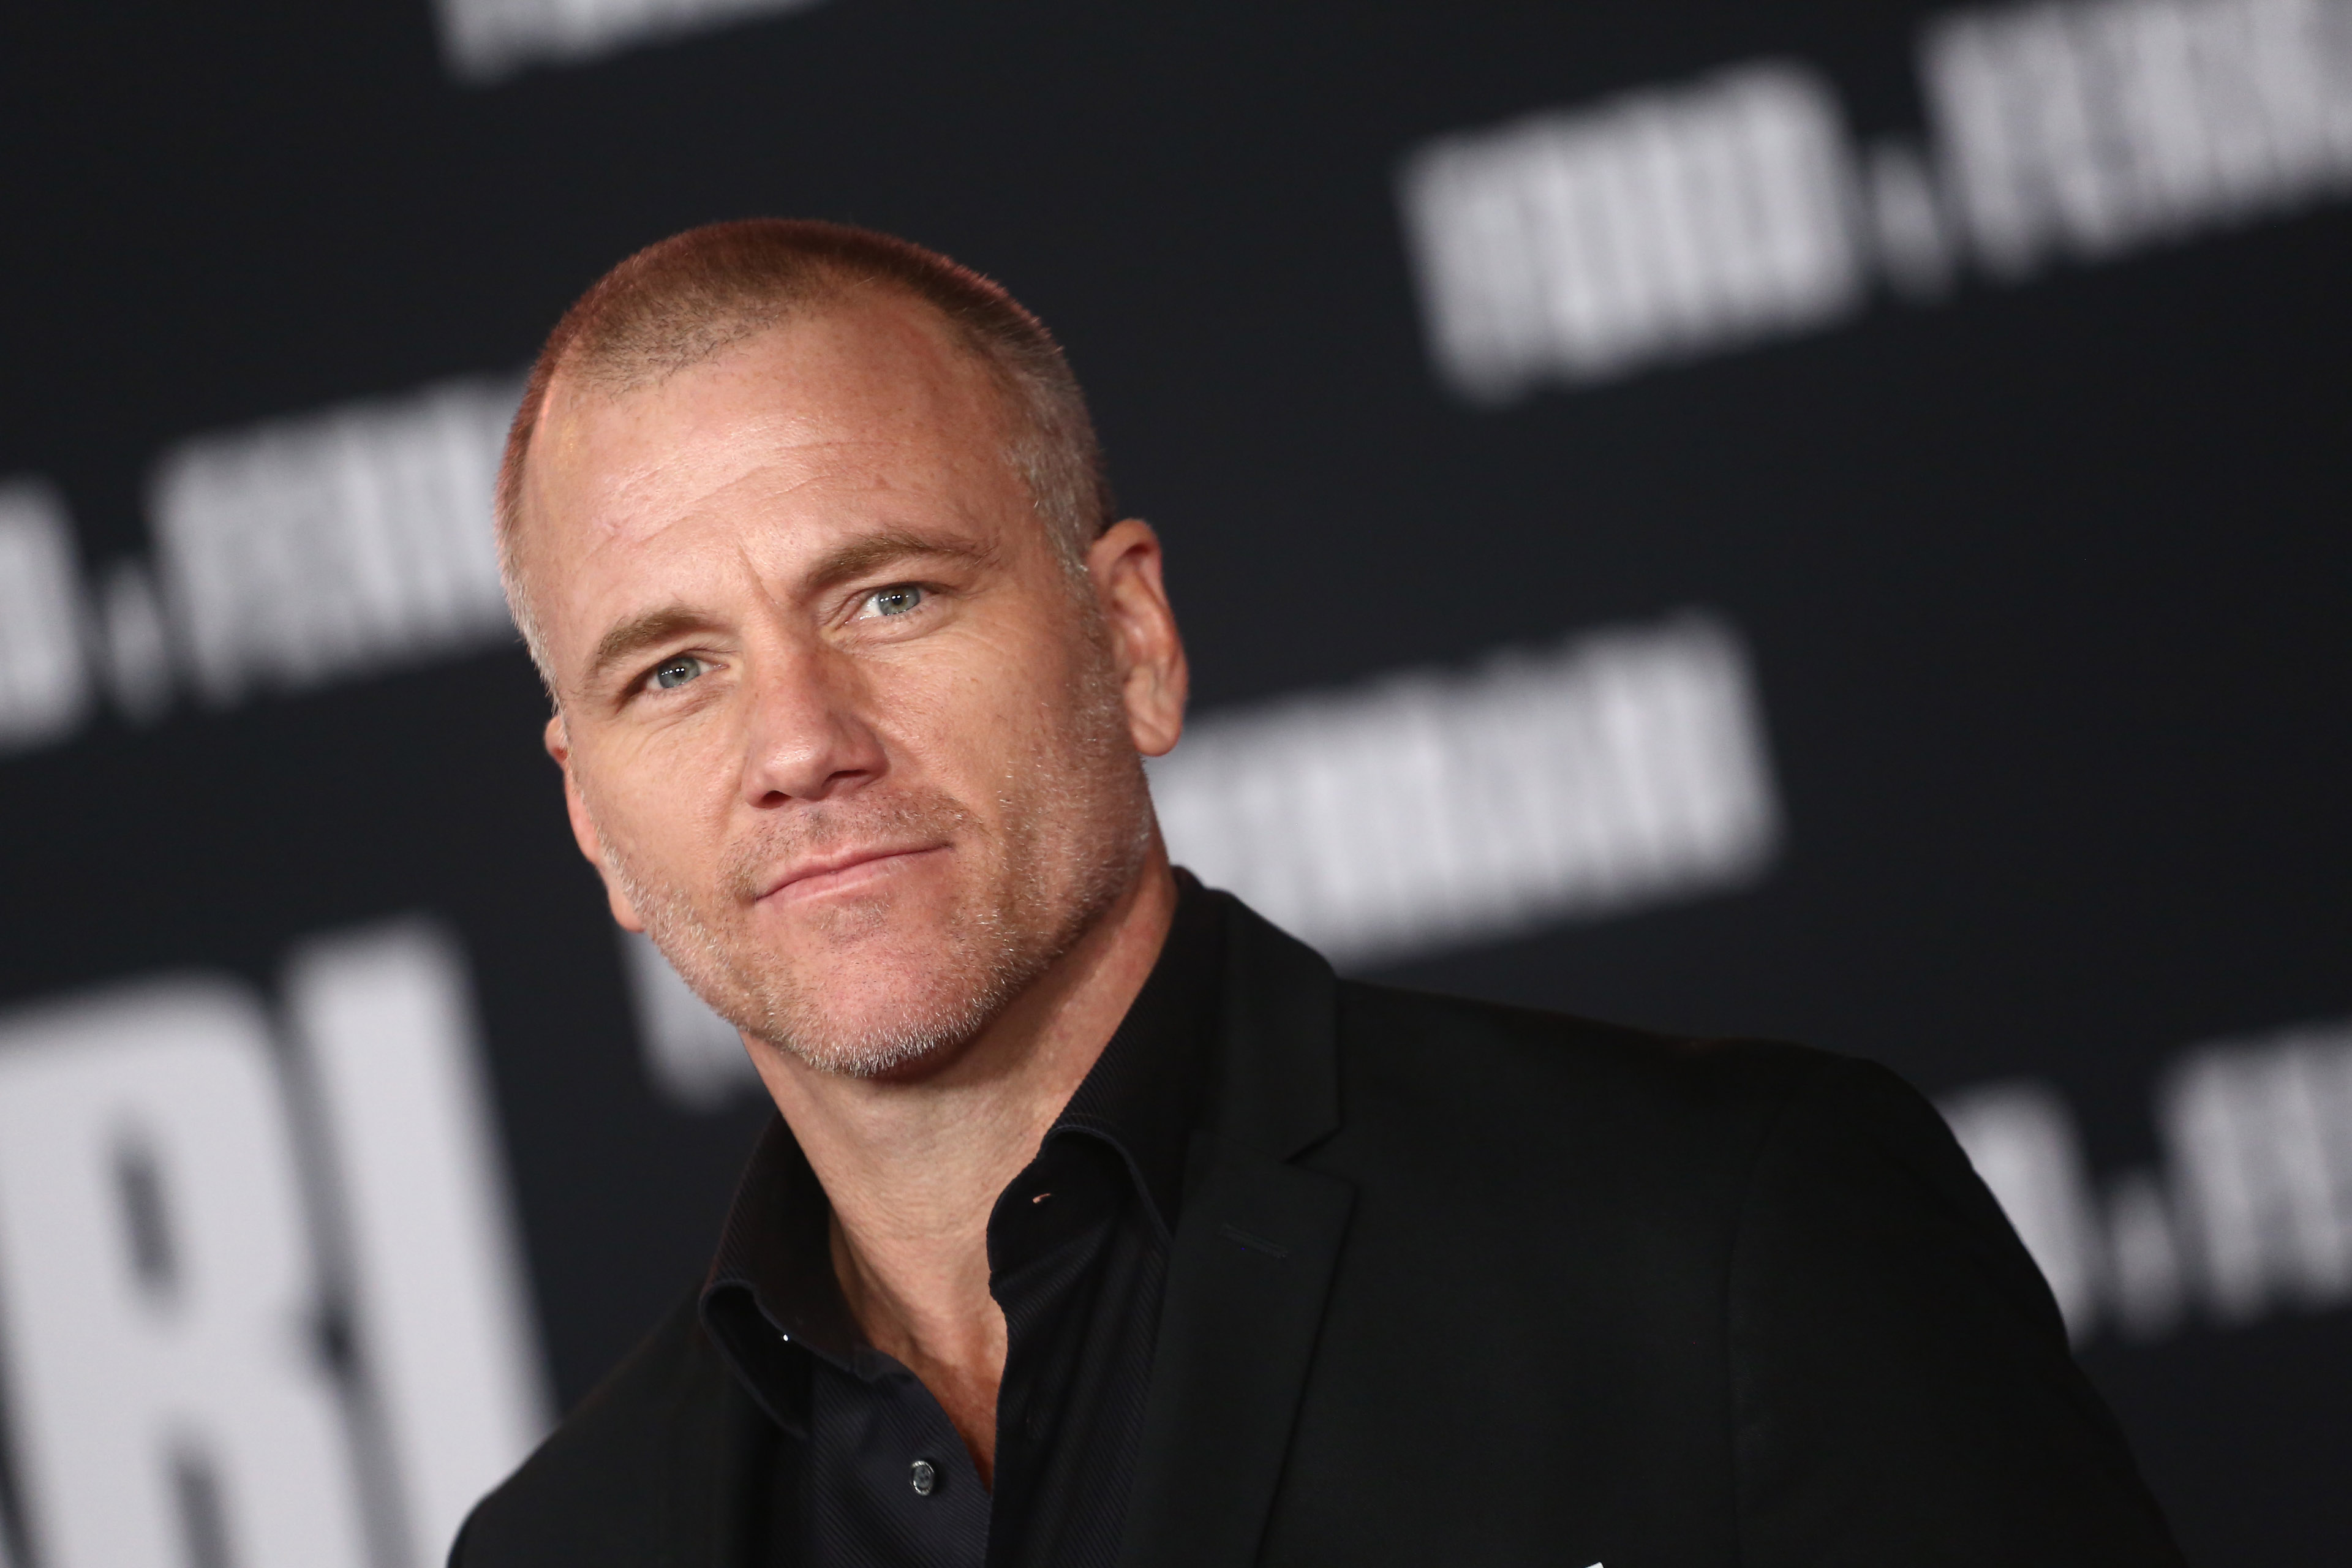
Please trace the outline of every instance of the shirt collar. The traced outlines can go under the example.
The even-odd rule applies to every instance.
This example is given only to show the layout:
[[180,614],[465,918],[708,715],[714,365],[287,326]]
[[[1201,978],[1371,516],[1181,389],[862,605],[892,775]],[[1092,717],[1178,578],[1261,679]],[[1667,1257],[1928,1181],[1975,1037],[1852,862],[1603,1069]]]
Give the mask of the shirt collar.
[[[1223,931],[1218,898],[1180,869],[1178,904],[1167,939],[1149,977],[1113,1037],[1045,1135],[1046,1149],[1070,1135],[1097,1139],[1119,1157],[1165,1242],[1178,1222],[1189,1137],[1204,1115],[1217,1022]],[[701,1295],[702,1321],[756,1390],[769,1383],[782,1342],[796,1342],[844,1368],[869,1378],[892,1363],[866,1345],[840,1291],[830,1255],[828,1199],[786,1123],[778,1115],[766,1127],[740,1184]]]
[[1180,868],[1178,907],[1156,965],[1109,1042],[1045,1135],[1046,1143],[1071,1133],[1088,1134],[1108,1143],[1121,1155],[1165,1237],[1172,1236],[1180,1214],[1185,1162],[1192,1132],[1203,1120],[1217,1020],[1224,928],[1216,897]]

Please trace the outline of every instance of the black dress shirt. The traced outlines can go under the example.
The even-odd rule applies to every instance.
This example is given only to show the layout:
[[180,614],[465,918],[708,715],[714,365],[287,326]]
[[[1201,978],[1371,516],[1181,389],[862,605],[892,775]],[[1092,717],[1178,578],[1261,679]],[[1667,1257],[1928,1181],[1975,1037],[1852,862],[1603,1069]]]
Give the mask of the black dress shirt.
[[700,1301],[703,1324],[747,1390],[783,1432],[759,1529],[780,1559],[854,1568],[1108,1568],[1124,1522],[1190,1134],[1206,1097],[1221,953],[1221,920],[1196,883],[1185,876],[1170,939],[1128,1016],[1044,1140],[1038,1155],[998,1198],[987,1230],[992,1293],[1005,1314],[1010,1342],[998,1401],[994,1487],[984,1488],[961,1440],[929,1390],[905,1366],[866,1342],[847,1309],[830,1258],[828,1199],[782,1119],[771,1123],[741,1184]]

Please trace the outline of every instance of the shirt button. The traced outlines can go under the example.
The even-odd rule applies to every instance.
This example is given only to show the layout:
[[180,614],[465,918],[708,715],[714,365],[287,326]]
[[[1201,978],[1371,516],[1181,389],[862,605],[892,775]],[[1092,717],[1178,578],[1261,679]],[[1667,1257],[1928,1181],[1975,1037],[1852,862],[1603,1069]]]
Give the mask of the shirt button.
[[913,1462],[910,1471],[910,1483],[913,1490],[918,1496],[928,1497],[935,1490],[937,1473],[934,1467],[929,1460],[918,1459]]

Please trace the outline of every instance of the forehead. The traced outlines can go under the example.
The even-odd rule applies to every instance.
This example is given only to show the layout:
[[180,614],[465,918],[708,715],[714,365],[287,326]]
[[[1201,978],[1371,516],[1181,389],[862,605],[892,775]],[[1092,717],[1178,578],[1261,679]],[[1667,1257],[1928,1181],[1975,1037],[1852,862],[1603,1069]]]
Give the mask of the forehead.
[[866,289],[787,321],[650,385],[614,395],[585,378],[560,373],[550,386],[523,476],[519,522],[534,585],[542,587],[597,561],[656,547],[676,531],[779,525],[793,515],[811,524],[877,506],[956,504],[980,521],[1026,495],[1006,456],[1005,403],[989,369],[928,305],[893,294]]

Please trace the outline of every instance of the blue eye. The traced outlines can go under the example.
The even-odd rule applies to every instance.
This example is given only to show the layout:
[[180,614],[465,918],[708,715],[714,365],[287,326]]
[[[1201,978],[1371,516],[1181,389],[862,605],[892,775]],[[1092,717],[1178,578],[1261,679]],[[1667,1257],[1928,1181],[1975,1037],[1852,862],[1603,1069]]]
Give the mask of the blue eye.
[[919,605],[926,596],[923,588],[913,584],[898,584],[877,592],[869,595],[866,602],[875,614],[884,616],[893,616],[905,615]]
[[704,673],[703,662],[691,656],[677,656],[657,666],[652,674],[652,683],[659,689],[669,689],[682,686]]

